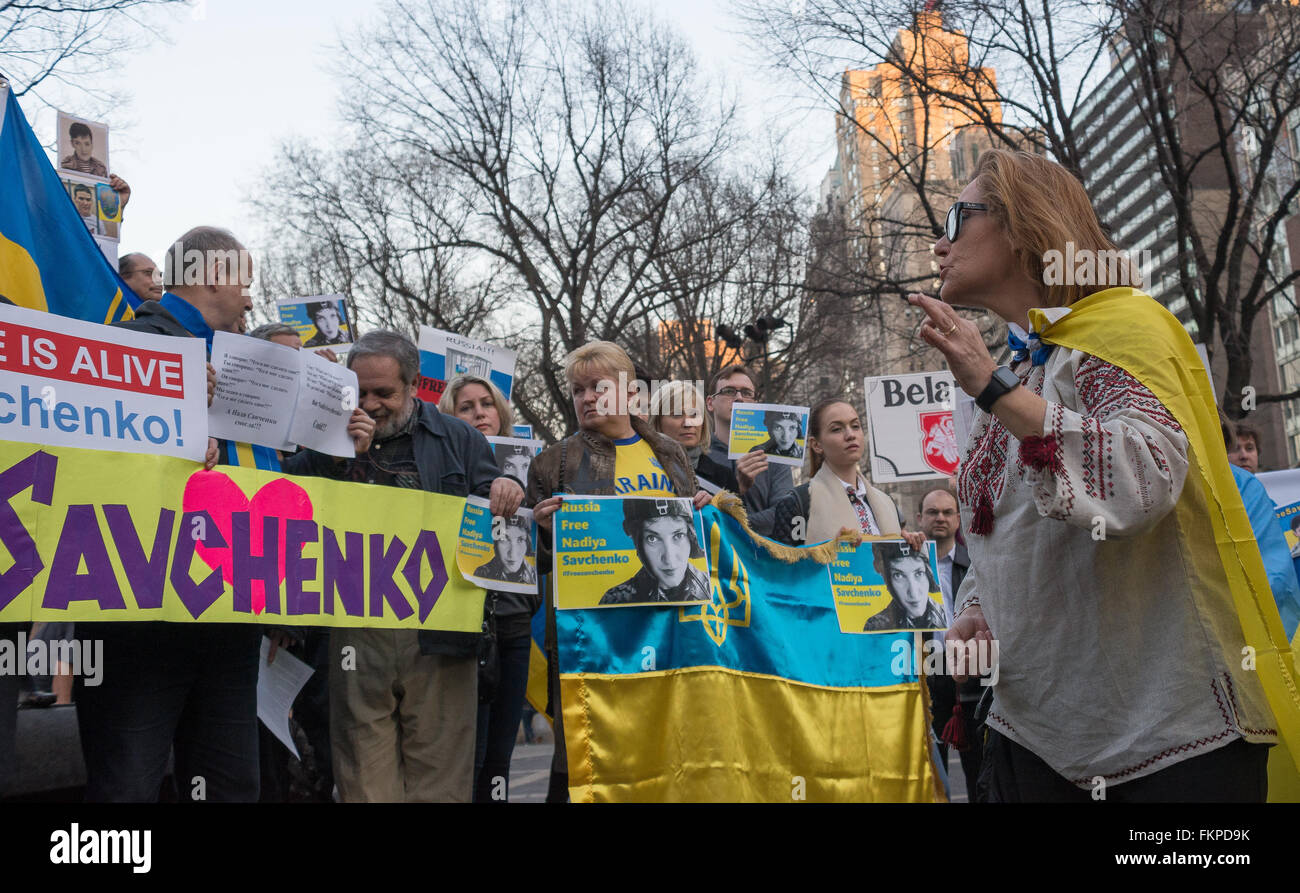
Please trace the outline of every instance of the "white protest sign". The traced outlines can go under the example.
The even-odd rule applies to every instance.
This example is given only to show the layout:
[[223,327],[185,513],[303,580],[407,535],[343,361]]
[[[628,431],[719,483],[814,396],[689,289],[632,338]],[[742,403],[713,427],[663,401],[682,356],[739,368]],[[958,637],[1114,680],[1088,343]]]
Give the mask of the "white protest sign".
[[258,667],[259,671],[256,689],[256,711],[258,719],[296,756],[300,758],[290,730],[289,722],[294,701],[298,694],[314,672],[313,668],[283,649],[278,649],[274,662],[268,665],[267,661],[270,650],[270,640],[263,635],[260,647]]
[[453,333],[421,325],[419,334],[420,372],[418,397],[427,402],[437,402],[448,381],[459,375],[473,375],[490,381],[498,387],[506,397],[510,397],[516,360],[516,352],[500,346],[469,338]]
[[355,447],[346,429],[358,399],[358,380],[354,371],[306,350],[299,352],[302,362],[299,397],[294,411],[290,434],[292,442],[328,455],[347,458],[355,455]]
[[954,380],[948,371],[938,371],[899,375],[865,378],[866,407],[868,416],[871,479],[876,484],[911,480],[944,479],[955,474],[961,457],[961,448],[954,425],[953,410]]
[[226,332],[215,332],[211,360],[217,372],[217,386],[208,414],[210,436],[290,450],[293,445],[289,432],[298,390],[301,361],[298,350],[268,341]]
[[1279,508],[1300,502],[1300,469],[1285,469],[1280,471],[1262,472],[1255,476],[1264,486],[1269,496]]
[[135,332],[0,303],[0,439],[90,449],[170,455],[202,461],[207,447],[205,345],[202,339],[189,339]]
[[357,404],[357,379],[355,373],[314,354],[260,339],[219,331],[213,338],[212,364],[217,371],[218,384],[208,415],[211,435],[286,450],[298,444],[335,456],[351,457],[355,453],[346,429],[353,409]]

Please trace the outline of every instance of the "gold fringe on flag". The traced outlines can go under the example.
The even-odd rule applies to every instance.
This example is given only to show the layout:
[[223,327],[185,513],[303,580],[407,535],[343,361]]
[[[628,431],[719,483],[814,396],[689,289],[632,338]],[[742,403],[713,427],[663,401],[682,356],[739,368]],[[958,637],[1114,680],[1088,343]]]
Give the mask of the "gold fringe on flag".
[[856,546],[863,542],[886,541],[897,541],[899,536],[870,536],[846,527],[841,529],[835,539],[819,544],[802,547],[790,546],[773,540],[755,532],[749,525],[746,511],[740,497],[726,490],[721,490],[712,497],[711,504],[737,521],[751,539],[774,557],[786,563],[793,563],[810,559],[821,564],[828,564],[839,552],[840,544],[845,543]]

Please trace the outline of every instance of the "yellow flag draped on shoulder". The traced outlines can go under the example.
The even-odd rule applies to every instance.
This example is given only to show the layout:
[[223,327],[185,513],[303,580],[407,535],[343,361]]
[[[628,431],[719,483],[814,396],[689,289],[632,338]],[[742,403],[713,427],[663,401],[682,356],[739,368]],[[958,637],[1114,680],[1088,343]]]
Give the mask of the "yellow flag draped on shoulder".
[[[1223,578],[1201,581],[1207,586],[1221,585],[1231,593],[1231,603],[1221,606],[1224,612],[1235,612],[1247,646],[1253,650],[1255,665],[1275,720],[1281,744],[1270,753],[1270,800],[1300,801],[1300,694],[1297,690],[1293,653],[1284,631],[1249,519],[1229,468],[1211,382],[1189,336],[1175,316],[1149,296],[1132,288],[1111,288],[1070,304],[1069,313],[1052,323],[1044,310],[1031,310],[1030,323],[1043,342],[1085,352],[1126,371],[1151,391],[1172,414],[1188,437],[1190,469],[1176,511],[1193,554],[1212,554],[1217,550]],[[1191,488],[1200,489],[1210,510],[1208,519],[1192,512]],[[1224,660],[1237,663],[1250,656],[1232,652],[1225,642]]]

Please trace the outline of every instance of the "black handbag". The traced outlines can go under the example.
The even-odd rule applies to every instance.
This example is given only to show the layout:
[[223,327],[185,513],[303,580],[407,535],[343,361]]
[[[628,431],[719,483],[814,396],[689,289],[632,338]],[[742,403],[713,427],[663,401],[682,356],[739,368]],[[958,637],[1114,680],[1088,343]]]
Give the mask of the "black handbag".
[[488,704],[494,700],[500,681],[501,671],[499,650],[496,629],[495,613],[497,593],[489,590],[485,603],[485,613],[478,648],[478,696],[480,704]]

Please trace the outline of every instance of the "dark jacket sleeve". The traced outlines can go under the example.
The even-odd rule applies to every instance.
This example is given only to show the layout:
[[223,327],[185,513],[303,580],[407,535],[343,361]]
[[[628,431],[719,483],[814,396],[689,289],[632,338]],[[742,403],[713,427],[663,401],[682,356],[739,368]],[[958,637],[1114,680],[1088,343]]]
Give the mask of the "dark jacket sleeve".
[[136,310],[136,315],[130,320],[120,320],[110,324],[112,327],[151,334],[158,334],[176,337],[196,337],[190,332],[170,313],[157,301],[145,301]]
[[776,522],[776,507],[794,488],[791,466],[772,464],[755,481],[742,498],[748,513],[750,526],[756,532],[776,538],[772,531]]
[[479,431],[471,429],[466,436],[466,454],[465,463],[469,493],[484,498],[488,497],[492,483],[501,473],[491,446]]
[[290,474],[303,476],[334,477],[336,464],[341,467],[344,462],[338,462],[336,458],[305,448],[293,454],[284,456],[281,463],[282,470]]
[[[558,488],[557,476],[559,457],[559,451],[565,449],[567,441],[562,441],[545,449],[530,463],[524,503],[526,507],[533,508],[536,504],[552,495]],[[538,527],[537,570],[539,575],[550,574],[553,564],[553,557],[551,547],[551,537]]]
[[[788,545],[801,547],[806,545],[807,518],[810,501],[808,484],[804,484],[791,490],[771,509],[771,532],[764,534],[777,541]],[[796,527],[803,528],[804,538],[795,539]],[[797,522],[801,517],[803,522]]]
[[[421,437],[417,449],[417,459],[427,489],[452,495],[474,495],[487,498],[493,480],[500,474],[489,444],[481,433],[458,419],[444,417],[446,436],[435,443],[435,438]],[[438,630],[419,630],[417,638],[422,655],[438,654],[464,658],[476,655],[482,633]],[[455,455],[445,455],[444,450],[452,451]],[[439,483],[432,484],[436,476]]]

